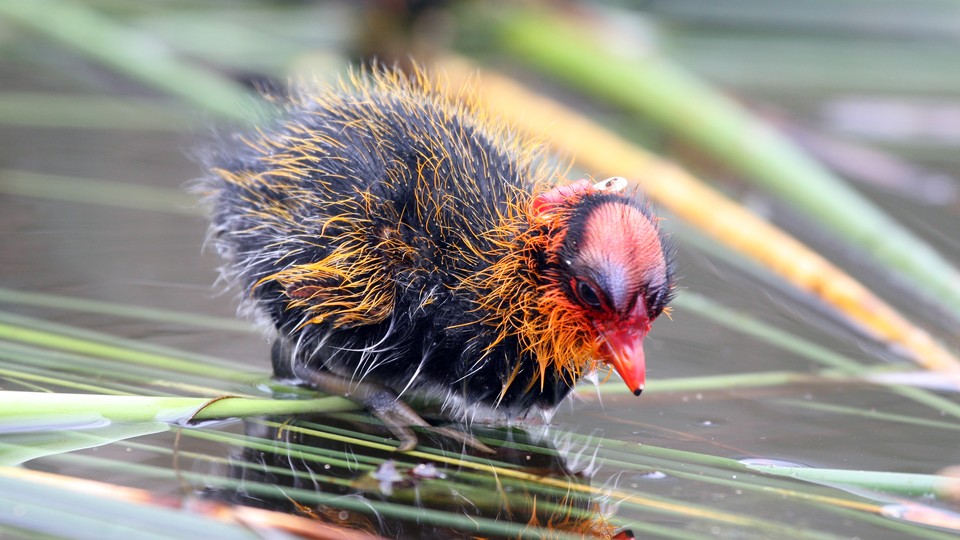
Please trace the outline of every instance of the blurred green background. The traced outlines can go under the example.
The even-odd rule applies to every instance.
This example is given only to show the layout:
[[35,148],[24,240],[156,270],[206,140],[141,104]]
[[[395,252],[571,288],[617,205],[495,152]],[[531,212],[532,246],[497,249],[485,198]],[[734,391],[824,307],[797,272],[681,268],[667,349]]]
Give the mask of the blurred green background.
[[[258,115],[255,89],[304,78],[330,82],[374,58],[387,63],[429,62],[452,50],[513,78],[688,169],[844,268],[955,352],[960,311],[952,273],[960,258],[960,69],[960,4],[943,0],[764,1],[522,2],[90,1],[0,0],[0,390],[103,395],[270,397],[268,342],[235,315],[236,294],[215,283],[218,259],[202,249],[207,224],[200,206],[183,186],[204,173],[197,162],[215,131]],[[178,432],[154,421],[107,425],[109,416],[7,414],[0,423],[0,458],[3,464],[134,487],[183,502],[203,498],[282,509],[314,521],[396,537],[576,536],[630,526],[640,537],[691,538],[948,538],[960,529],[958,509],[938,471],[960,462],[960,408],[956,380],[919,370],[899,351],[873,339],[825,305],[664,211],[666,226],[678,243],[681,292],[671,321],[660,321],[648,340],[649,390],[638,400],[620,390],[620,382],[584,387],[550,422],[523,432],[478,428],[479,437],[514,453],[468,459],[432,440],[424,456],[397,456],[372,444],[390,444],[387,436],[347,413],[300,421],[300,428],[352,437],[366,444],[290,438],[268,420],[233,421]],[[91,496],[78,503],[66,486],[45,487],[0,475],[0,535],[104,538],[131,534],[245,536],[250,530],[190,511],[146,510],[129,502]],[[785,189],[759,183],[747,160],[762,141],[704,134],[704,112],[715,99],[734,104],[843,186],[840,193],[814,191],[805,203]],[[889,249],[857,231],[859,207],[836,205],[848,192],[860,195],[913,234]],[[653,80],[625,86],[652,59],[705,93],[679,94]],[[419,463],[435,463],[449,476],[409,481],[408,470]],[[405,477],[385,494],[383,466],[391,457]],[[567,63],[576,51],[597,51],[595,71]],[[831,205],[849,209],[849,228],[823,213]],[[530,472],[535,478],[500,477],[508,470]],[[640,111],[627,103],[637,95],[648,97]],[[879,239],[901,234],[873,227]],[[501,476],[477,467],[500,467]]]

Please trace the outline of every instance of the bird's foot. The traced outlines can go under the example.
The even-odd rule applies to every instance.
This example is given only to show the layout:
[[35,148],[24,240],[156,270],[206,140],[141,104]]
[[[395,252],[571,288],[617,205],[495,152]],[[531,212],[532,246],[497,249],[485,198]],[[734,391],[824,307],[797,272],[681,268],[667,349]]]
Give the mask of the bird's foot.
[[372,382],[362,381],[353,381],[329,372],[312,370],[302,368],[295,370],[297,376],[306,381],[319,390],[335,395],[342,395],[361,404],[382,421],[384,425],[400,442],[397,451],[406,452],[413,450],[418,444],[418,439],[412,428],[420,428],[459,442],[474,449],[487,453],[496,453],[493,449],[476,439],[473,435],[448,427],[436,427],[429,424],[391,389]]
[[394,392],[385,387],[370,396],[364,403],[372,413],[378,417],[392,434],[398,438],[400,443],[396,451],[405,452],[413,450],[418,444],[417,436],[411,428],[418,427],[456,441],[477,450],[487,453],[496,453],[493,449],[478,440],[471,434],[448,427],[436,427],[431,425],[424,420],[406,403],[398,398]]

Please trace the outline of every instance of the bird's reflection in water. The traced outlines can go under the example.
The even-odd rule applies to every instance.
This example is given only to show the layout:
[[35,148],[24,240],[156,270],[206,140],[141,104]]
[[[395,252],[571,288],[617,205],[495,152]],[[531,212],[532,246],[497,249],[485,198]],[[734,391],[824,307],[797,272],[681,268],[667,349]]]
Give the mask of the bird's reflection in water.
[[[591,444],[558,452],[553,444],[520,428],[471,428],[472,433],[497,449],[494,455],[463,447],[461,443],[425,432],[418,433],[421,443],[416,452],[402,454],[356,442],[363,437],[375,442],[390,435],[382,427],[346,417],[323,417],[288,420],[258,419],[247,421],[245,432],[254,443],[233,451],[225,476],[233,483],[232,489],[208,489],[206,496],[223,501],[300,515],[331,524],[394,538],[438,538],[515,537],[535,533],[610,538],[615,531],[603,518],[599,498],[587,490],[596,447]],[[261,486],[274,487],[267,496]],[[323,494],[321,500],[307,494]]]

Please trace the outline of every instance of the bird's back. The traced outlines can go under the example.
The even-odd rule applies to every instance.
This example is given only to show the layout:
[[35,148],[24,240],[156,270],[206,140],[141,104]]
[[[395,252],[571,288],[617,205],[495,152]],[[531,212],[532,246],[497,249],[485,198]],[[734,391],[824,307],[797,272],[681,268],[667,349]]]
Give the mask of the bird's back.
[[[475,302],[481,291],[462,285],[495,263],[512,241],[507,224],[523,218],[521,208],[530,201],[528,182],[545,180],[546,173],[532,149],[489,120],[470,103],[449,98],[422,77],[409,80],[391,73],[356,78],[336,89],[303,91],[284,105],[281,118],[267,128],[249,133],[233,148],[212,160],[214,175],[203,183],[213,210],[213,238],[227,262],[223,273],[239,283],[246,301],[277,328],[290,362],[310,363],[353,377],[393,378],[419,385],[418,376],[435,386],[471,383],[471,397],[493,402],[520,350],[515,343],[501,342],[499,354],[491,354],[483,333],[496,334],[479,323],[485,316]],[[283,364],[274,366],[283,376]]]

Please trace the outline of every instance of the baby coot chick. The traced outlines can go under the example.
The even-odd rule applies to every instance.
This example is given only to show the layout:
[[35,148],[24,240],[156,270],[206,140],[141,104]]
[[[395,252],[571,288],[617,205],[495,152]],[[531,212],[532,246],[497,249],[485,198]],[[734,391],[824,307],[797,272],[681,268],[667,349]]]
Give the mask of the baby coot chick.
[[470,419],[479,414],[514,418],[555,409],[582,376],[610,363],[635,395],[644,388],[645,368],[642,340],[671,297],[673,280],[668,248],[647,205],[624,193],[625,179],[565,182],[532,142],[517,136],[484,113],[467,91],[455,97],[421,72],[409,77],[391,69],[356,75],[334,88],[306,87],[280,100],[280,118],[239,136],[209,159],[210,172],[200,185],[212,210],[211,238],[226,262],[222,273],[241,288],[244,304],[276,331],[272,363],[277,377],[294,378],[362,402],[401,439],[401,450],[417,445],[409,425],[427,425],[399,398],[411,392],[439,397],[452,418]]

